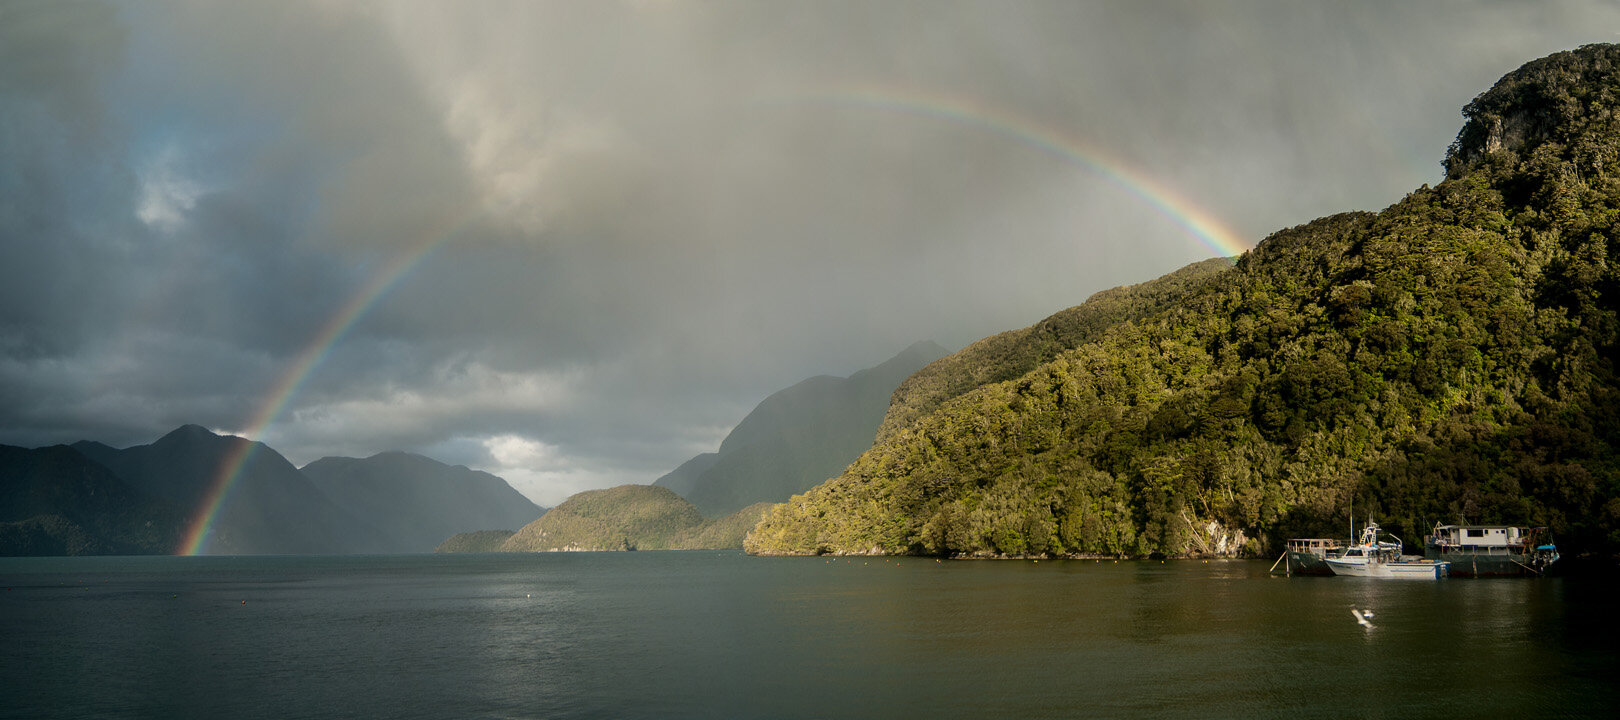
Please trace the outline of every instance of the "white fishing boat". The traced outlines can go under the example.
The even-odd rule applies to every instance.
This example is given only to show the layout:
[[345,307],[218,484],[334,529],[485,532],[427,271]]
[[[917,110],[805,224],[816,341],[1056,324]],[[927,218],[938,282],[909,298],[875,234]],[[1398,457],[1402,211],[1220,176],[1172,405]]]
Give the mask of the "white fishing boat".
[[1370,521],[1363,530],[1359,542],[1348,547],[1338,556],[1324,558],[1325,562],[1334,575],[1381,578],[1410,579],[1436,579],[1448,576],[1450,562],[1441,562],[1415,556],[1402,556],[1403,544],[1398,537],[1391,536],[1395,541],[1383,541],[1378,539],[1379,525]]

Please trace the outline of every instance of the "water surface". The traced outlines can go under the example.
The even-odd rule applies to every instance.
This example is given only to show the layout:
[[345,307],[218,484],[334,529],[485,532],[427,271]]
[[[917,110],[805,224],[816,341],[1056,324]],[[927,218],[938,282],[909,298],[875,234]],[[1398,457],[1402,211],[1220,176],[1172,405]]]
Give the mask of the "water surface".
[[[946,561],[912,558],[756,558],[728,552],[611,553],[337,557],[0,558],[0,717],[461,718],[1263,717],[1614,717],[1620,633],[1611,583],[1573,578],[1413,581],[1267,576],[1268,562]],[[1358,626],[1350,608],[1373,609],[1375,629]]]

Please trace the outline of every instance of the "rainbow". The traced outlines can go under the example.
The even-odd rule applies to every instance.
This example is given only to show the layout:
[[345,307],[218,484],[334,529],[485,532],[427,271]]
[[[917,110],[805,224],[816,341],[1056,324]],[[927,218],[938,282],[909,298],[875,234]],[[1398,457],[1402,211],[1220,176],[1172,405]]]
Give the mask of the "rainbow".
[[913,90],[866,86],[838,86],[828,90],[765,98],[772,103],[816,103],[901,113],[940,120],[983,130],[1018,142],[1060,160],[1086,169],[1135,197],[1183,228],[1197,240],[1222,257],[1234,258],[1251,249],[1250,245],[1224,223],[1169,186],[1130,166],[1100,148],[1039,122],[965,98],[959,98]]
[[[1163,214],[1221,257],[1236,257],[1251,247],[1218,219],[1166,185],[1116,159],[1104,151],[1040,123],[969,100],[913,91],[866,87],[843,87],[832,90],[773,99],[778,101],[824,103],[923,116],[981,129],[1010,139],[1094,173]],[[453,237],[480,213],[471,211],[422,235],[422,239],[380,269],[326,322],[269,391],[266,401],[251,417],[242,431],[250,440],[235,444],[222,460],[209,485],[209,491],[178,552],[194,556],[205,551],[213,526],[235,483],[261,444],[252,440],[279,416],[304,382],[338,342],[383,296],[431,253]]]
[[241,433],[247,438],[229,448],[215,472],[199,511],[182,540],[178,554],[192,556],[204,552],[219,513],[241,473],[262,445],[254,440],[281,413],[313,371],[327,356],[340,339],[386,294],[434,251],[455,236],[481,213],[469,211],[423,234],[418,241],[377,270],[321,328],[268,392],[267,399],[249,419]]

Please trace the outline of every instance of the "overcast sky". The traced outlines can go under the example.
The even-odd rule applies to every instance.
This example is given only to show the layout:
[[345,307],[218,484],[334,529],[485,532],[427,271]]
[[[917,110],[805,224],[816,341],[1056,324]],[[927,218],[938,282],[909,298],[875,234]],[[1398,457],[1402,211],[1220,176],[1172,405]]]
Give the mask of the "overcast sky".
[[0,443],[31,447],[91,438],[119,447],[148,443],[185,422],[266,441],[299,466],[329,454],[362,457],[397,448],[493,472],[546,506],[578,490],[652,480],[718,442],[762,398],[811,375],[850,375],[924,339],[955,349],[988,334],[1025,326],[1108,287],[1143,281],[1218,253],[1175,215],[1200,211],[1247,246],[1276,230],[1342,210],[1379,210],[1424,183],[1437,183],[1464,104],[1523,62],[1566,48],[1620,39],[1620,9],[1613,3],[1234,2],[297,2],[0,2]]

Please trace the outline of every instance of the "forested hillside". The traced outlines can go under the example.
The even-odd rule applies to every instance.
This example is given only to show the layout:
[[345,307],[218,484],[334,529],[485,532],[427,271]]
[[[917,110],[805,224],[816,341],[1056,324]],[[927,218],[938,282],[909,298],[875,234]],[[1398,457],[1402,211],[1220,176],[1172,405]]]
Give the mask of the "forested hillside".
[[68,445],[29,449],[0,445],[0,555],[15,556],[146,554],[170,553],[180,544],[187,519],[180,508],[158,500],[130,486],[111,471]]
[[[913,378],[898,393],[877,444],[836,478],[778,507],[750,534],[746,548],[755,553],[857,552],[1028,555],[1270,552],[1289,536],[1341,535],[1349,504],[1412,541],[1439,520],[1547,525],[1566,549],[1612,555],[1620,545],[1619,395],[1615,375],[1620,282],[1612,259],[1620,250],[1620,46],[1598,45],[1537,60],[1516,71],[1464,108],[1465,125],[1446,157],[1447,178],[1378,213],[1347,213],[1277,232],[1222,273],[1195,266],[1137,290],[1102,294],[1067,316],[1097,318],[1081,332],[1022,331],[991,353],[977,344],[929,369],[952,367],[950,377]],[[1106,311],[1102,305],[1149,290],[1152,298]],[[1004,372],[1031,358],[1040,361],[1014,378]]]
[[632,484],[577,493],[501,542],[497,550],[507,552],[607,551],[713,549],[739,548],[747,531],[760,521],[768,505],[763,503],[752,505],[727,516],[706,520],[695,506],[666,487]]
[[1124,321],[1158,311],[1186,294],[1189,286],[1232,267],[1231,259],[1212,258],[1139,285],[1120,287],[1096,293],[1083,304],[1055,314],[1030,327],[985,338],[952,355],[938,359],[906,378],[895,392],[876,436],[879,441],[937,409],[943,402],[983,385],[1015,379],[1070,349],[1099,337],[1103,332]]
[[503,544],[514,535],[516,531],[504,530],[483,530],[456,534],[445,540],[435,547],[434,553],[485,553],[498,552]]

